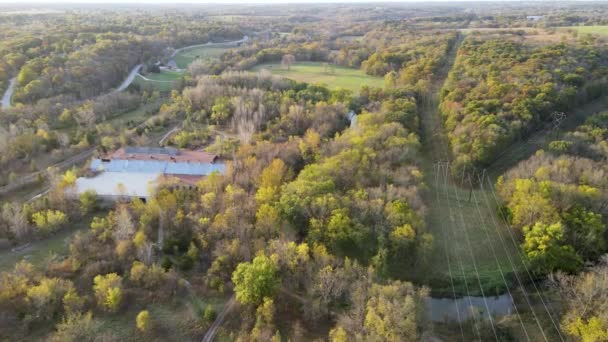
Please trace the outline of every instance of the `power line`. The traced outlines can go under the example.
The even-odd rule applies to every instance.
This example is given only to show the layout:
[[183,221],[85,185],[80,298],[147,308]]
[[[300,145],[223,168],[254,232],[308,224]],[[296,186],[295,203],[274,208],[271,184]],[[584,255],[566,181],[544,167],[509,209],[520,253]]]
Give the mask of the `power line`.
[[[461,224],[461,229],[465,236],[467,242],[469,253],[471,257],[473,265],[475,271],[482,296],[488,317],[490,321],[491,327],[496,340],[498,340],[498,338],[494,324],[483,288],[481,281],[481,277],[478,270],[476,260],[472,250],[472,246],[470,240],[469,235],[465,227],[464,217],[462,213],[462,206],[458,195],[458,191],[454,186],[454,191],[459,208],[459,213]],[[461,182],[463,185],[464,181],[464,175],[465,169],[463,169],[463,176]]]
[[[447,251],[448,249],[447,241],[448,240],[444,239],[444,251],[447,262],[449,275],[452,291],[453,296],[455,299],[456,294],[453,276],[449,254]],[[462,324],[462,320],[459,307],[456,300],[454,301],[455,309],[456,307],[457,318],[463,342],[466,341]],[[436,200],[438,204],[440,201],[439,190],[439,174],[441,166],[438,161],[435,175]],[[440,220],[440,226],[441,230],[445,230],[445,228],[442,220]]]
[[[558,334],[561,340],[565,341],[558,326],[555,321],[547,306],[543,297],[535,283],[531,273],[529,269],[526,264],[525,260],[513,234],[511,225],[508,222],[508,221],[501,210],[500,212],[503,220],[507,226],[509,234],[519,257],[520,257],[523,266],[532,284],[540,299],[542,304]],[[492,184],[488,178],[488,183],[496,203],[499,203],[498,199],[496,195]]]
[[[501,277],[505,285],[505,287],[513,304],[517,318],[518,318],[527,340],[530,341],[530,337],[524,324],[518,309],[514,302],[512,294],[501,266],[496,253],[494,246],[490,241],[490,234],[488,233],[488,229],[486,229],[486,223],[481,212],[477,198],[476,194],[473,191],[473,197],[480,221],[481,224],[485,233],[497,266],[501,275]],[[469,176],[469,183],[472,188],[472,182]],[[497,234],[501,234],[498,231]],[[485,172],[483,175],[485,176]]]
[[[450,221],[452,221],[453,216],[452,207],[449,197],[447,180],[449,172],[449,162],[447,162],[445,167],[444,184],[444,192],[446,196],[449,212]],[[464,267],[461,259],[459,253],[456,253],[457,259],[461,272],[466,291],[470,306],[470,308],[474,308],[472,301],[470,292],[468,284],[464,270]],[[481,339],[481,334],[479,329],[478,324],[477,318],[475,314],[473,314],[475,332],[476,332],[478,337]],[[449,231],[453,231],[450,228]],[[455,234],[453,234],[455,239]]]
[[[500,228],[493,215],[491,217],[504,250],[508,260],[511,266],[514,271],[514,275],[518,283],[524,294],[524,298],[530,309],[537,325],[542,334],[545,341],[548,341],[543,329],[529,299],[528,294],[518,274],[514,263],[511,258],[510,253],[502,236],[500,233]],[[489,203],[488,197],[486,196],[485,191],[482,191],[486,205],[488,210],[492,210],[491,206]],[[483,179],[480,179],[480,183],[483,190]],[[507,229],[511,229],[509,226]],[[519,248],[517,245],[515,248]]]

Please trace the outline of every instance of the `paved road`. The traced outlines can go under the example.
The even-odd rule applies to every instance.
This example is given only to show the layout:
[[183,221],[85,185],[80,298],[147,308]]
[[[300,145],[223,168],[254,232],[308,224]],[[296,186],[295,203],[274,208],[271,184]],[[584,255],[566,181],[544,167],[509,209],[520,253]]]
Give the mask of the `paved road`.
[[9,86],[5,92],[2,98],[1,106],[4,110],[11,107],[11,100],[13,92],[17,82],[17,78],[15,77],[10,80]]
[[129,87],[129,86],[134,80],[140,69],[143,65],[144,64],[137,64],[131,71],[127,77],[123,82],[123,83],[114,91],[119,92],[123,91]]
[[208,330],[202,340],[202,342],[212,342],[219,327],[220,327],[228,313],[231,311],[235,303],[235,295],[233,295],[228,301],[214,322]]

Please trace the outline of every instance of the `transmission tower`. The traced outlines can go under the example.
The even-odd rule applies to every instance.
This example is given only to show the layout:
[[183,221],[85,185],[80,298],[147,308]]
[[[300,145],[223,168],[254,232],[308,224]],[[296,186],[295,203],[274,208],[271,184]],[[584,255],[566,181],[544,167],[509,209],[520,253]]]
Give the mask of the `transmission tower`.
[[564,112],[560,112],[556,111],[551,114],[552,118],[552,130],[555,134],[556,138],[558,137],[559,133],[559,128],[560,128],[563,121],[565,120],[566,116]]

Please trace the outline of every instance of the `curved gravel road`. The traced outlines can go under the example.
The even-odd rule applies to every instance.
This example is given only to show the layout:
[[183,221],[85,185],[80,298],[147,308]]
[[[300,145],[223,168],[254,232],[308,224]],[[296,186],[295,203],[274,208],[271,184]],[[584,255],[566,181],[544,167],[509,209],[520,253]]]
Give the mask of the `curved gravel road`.
[[15,77],[10,80],[9,86],[3,95],[1,105],[2,109],[6,109],[11,107],[11,99],[17,82],[17,78]]
[[115,91],[115,92],[119,92],[123,91],[129,87],[129,86],[134,80],[140,69],[143,65],[144,64],[137,64],[131,71],[127,77],[123,82]]
[[250,39],[246,34],[242,39],[234,41],[220,42],[217,43],[209,42],[202,44],[193,45],[184,47],[174,50],[170,57],[172,59],[166,64],[170,67],[177,70],[180,70],[177,65],[174,59],[175,56],[182,51],[199,47],[219,46],[237,44],[246,42]]

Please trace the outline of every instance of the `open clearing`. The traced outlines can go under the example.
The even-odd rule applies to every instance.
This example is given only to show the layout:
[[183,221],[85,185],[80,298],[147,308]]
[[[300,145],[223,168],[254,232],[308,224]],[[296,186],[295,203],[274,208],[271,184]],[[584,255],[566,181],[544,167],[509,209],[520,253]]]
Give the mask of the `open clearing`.
[[156,81],[175,81],[180,79],[184,75],[183,72],[164,70],[159,73],[148,73],[144,75],[147,78]]
[[175,81],[163,81],[147,80],[138,75],[138,76],[133,83],[138,85],[142,90],[150,91],[169,92],[174,89]]
[[138,85],[143,89],[148,90],[146,89],[157,90],[163,92],[168,92],[173,90],[176,81],[180,79],[184,76],[184,72],[174,71],[169,71],[165,70],[158,73],[148,73],[144,75],[137,75],[137,76],[134,82]]
[[608,35],[608,25],[596,25],[594,26],[580,26],[562,27],[565,29],[572,29],[578,31],[579,33],[592,34],[604,35]]
[[[433,84],[432,94],[419,104],[421,119],[421,135],[424,157],[421,162],[429,190],[426,202],[430,203],[427,218],[427,228],[434,237],[434,249],[427,266],[422,268],[416,277],[419,282],[429,285],[436,296],[445,296],[480,295],[483,289],[485,295],[504,293],[507,284],[503,281],[502,274],[509,280],[512,273],[521,267],[521,261],[518,257],[517,247],[513,245],[508,230],[496,213],[496,203],[491,192],[478,188],[470,192],[468,186],[458,186],[449,174],[446,163],[450,158],[450,150],[438,106],[439,100],[438,94],[455,58],[456,50],[459,44],[455,44],[445,66],[438,72]],[[440,168],[437,162],[443,162]]]
[[[44,265],[44,261],[51,256],[57,256],[59,257],[67,255],[69,251],[69,242],[76,232],[88,229],[91,217],[83,219],[72,227],[64,229],[48,237],[19,247],[14,251],[8,249],[0,251],[0,271],[8,271],[12,270],[15,264],[21,260],[25,260],[36,266]],[[105,212],[100,211],[94,214],[98,216],[103,216]]]
[[268,64],[260,64],[251,69],[253,71],[259,71],[265,68],[275,74],[298,81],[314,84],[325,84],[331,89],[343,88],[358,92],[361,86],[365,85],[373,87],[383,87],[383,78],[369,75],[360,70],[340,66],[330,65],[326,67],[324,63],[314,62],[300,62],[291,66],[289,70],[276,63]]
[[185,50],[175,55],[174,59],[179,68],[184,69],[195,60],[201,58],[217,58],[223,53],[235,47],[229,46],[201,46],[194,48]]

